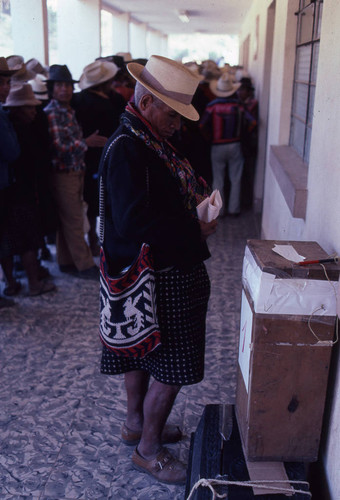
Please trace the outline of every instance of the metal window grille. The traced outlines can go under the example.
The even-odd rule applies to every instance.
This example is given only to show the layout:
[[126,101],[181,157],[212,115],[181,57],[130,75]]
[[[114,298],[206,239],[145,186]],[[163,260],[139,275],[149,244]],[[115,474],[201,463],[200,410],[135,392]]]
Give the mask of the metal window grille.
[[299,8],[296,14],[298,17],[295,68],[291,117],[290,140],[290,144],[303,159],[305,163],[309,164],[310,141],[312,128],[315,90],[318,60],[320,39],[320,31],[322,16],[323,0],[299,0]]

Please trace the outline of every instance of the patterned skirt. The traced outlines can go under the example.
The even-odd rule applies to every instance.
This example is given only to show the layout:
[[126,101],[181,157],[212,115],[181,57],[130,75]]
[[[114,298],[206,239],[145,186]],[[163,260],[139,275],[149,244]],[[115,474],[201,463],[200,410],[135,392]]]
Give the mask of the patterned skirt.
[[145,370],[158,381],[170,385],[188,385],[200,382],[204,375],[205,327],[207,309],[210,292],[210,281],[204,264],[202,263],[189,270],[184,271],[174,268],[168,271],[156,273],[156,288],[158,321],[160,328],[162,345],[142,359],[119,357],[104,346],[102,351],[101,368],[101,373],[112,375],[138,370]]

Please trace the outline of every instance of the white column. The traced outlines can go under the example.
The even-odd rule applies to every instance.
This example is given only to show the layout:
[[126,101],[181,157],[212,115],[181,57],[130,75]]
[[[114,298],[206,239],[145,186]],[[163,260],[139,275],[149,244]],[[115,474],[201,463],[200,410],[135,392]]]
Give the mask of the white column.
[[57,44],[58,56],[57,64],[66,64],[69,68],[74,79],[79,79],[84,67],[100,56],[100,0],[58,0],[57,22],[58,40]]
[[34,57],[41,63],[44,64],[47,62],[46,54],[47,48],[44,37],[44,8],[44,0],[11,0],[12,35],[14,46],[14,54],[23,56],[25,61]]
[[130,52],[129,35],[129,21],[130,15],[127,13],[117,14],[119,13],[112,12],[113,15],[112,20],[112,31],[113,49],[112,53],[115,54],[119,52]]
[[163,35],[161,41],[161,55],[163,55],[165,57],[169,56],[168,55],[168,37],[167,35]]
[[147,33],[147,39],[146,37],[147,45],[147,57],[150,57],[152,55],[160,55],[164,56],[163,49],[163,35],[162,33],[158,31],[148,30]]
[[133,59],[140,58],[146,58],[147,56],[146,38],[147,30],[147,25],[144,23],[140,23],[138,24],[134,22],[130,22],[130,51],[132,55]]

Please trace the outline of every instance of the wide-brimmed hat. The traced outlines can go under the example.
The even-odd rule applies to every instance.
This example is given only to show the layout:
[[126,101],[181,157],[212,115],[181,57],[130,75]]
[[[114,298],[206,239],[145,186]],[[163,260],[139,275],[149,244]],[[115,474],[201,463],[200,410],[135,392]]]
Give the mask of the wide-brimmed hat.
[[102,61],[106,61],[114,63],[118,68],[118,70],[121,69],[125,68],[125,64],[124,59],[122,56],[115,55],[111,55],[111,56],[100,57],[96,58],[96,62],[98,60]]
[[234,94],[238,90],[242,83],[237,83],[233,82],[233,77],[228,73],[224,73],[218,80],[212,81],[209,85],[211,90],[216,96],[221,97],[228,97]]
[[196,62],[192,61],[190,62],[184,63],[184,66],[190,70],[194,75],[202,81],[204,78],[204,76],[203,75],[199,73],[199,66]]
[[122,57],[125,63],[132,61],[132,56],[130,52],[119,52],[115,55]]
[[221,75],[221,71],[215,61],[208,59],[210,60],[204,60],[201,64],[199,68],[199,72],[203,75],[204,79],[208,81],[213,80],[217,80]]
[[78,80],[74,80],[72,77],[71,73],[66,65],[61,65],[55,64],[50,66],[49,71],[49,76],[47,80],[45,81],[56,81],[63,82],[78,83]]
[[25,62],[27,70],[33,71],[36,74],[42,74],[46,76],[47,76],[48,73],[45,67],[35,58],[32,58]]
[[23,63],[21,65],[17,65],[13,66],[13,69],[17,69],[12,78],[13,83],[14,82],[26,82],[35,77],[35,73],[32,71],[27,69],[26,65],[27,64]]
[[7,56],[6,58],[8,65],[11,69],[14,67],[21,67],[24,62],[24,60],[23,56],[19,55],[9,55],[11,56]]
[[0,57],[0,76],[12,76],[18,70],[10,69],[7,61],[5,57]]
[[199,115],[191,103],[194,94],[200,81],[193,73],[182,64],[162,56],[152,55],[147,62],[145,66],[137,63],[129,63],[127,66],[129,73],[149,91],[167,105],[183,116],[191,120],[196,121],[199,119]]
[[96,60],[96,61],[88,65],[84,69],[79,82],[79,86],[82,90],[93,87],[112,79],[120,69],[112,62],[101,60]]
[[31,86],[34,94],[37,99],[46,100],[49,98],[47,89],[46,80],[46,76],[45,76],[41,74],[36,74],[35,78],[31,80],[28,82]]
[[5,106],[11,107],[28,106],[36,106],[41,104],[41,101],[37,100],[34,95],[31,85],[27,83],[24,83],[20,85],[16,85],[12,87],[6,101]]

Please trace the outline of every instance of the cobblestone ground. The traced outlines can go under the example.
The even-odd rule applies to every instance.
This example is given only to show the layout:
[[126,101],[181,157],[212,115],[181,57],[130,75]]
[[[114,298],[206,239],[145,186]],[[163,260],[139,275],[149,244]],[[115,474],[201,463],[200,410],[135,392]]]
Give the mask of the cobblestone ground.
[[[33,298],[27,297],[27,284],[22,277],[23,290],[16,299],[17,304],[14,308],[0,310],[0,357],[1,375],[0,398],[0,499],[65,500],[71,499],[120,500],[183,500],[185,487],[160,484],[151,477],[133,469],[131,463],[132,448],[125,446],[120,439],[120,428],[125,416],[125,396],[122,376],[112,377],[101,375],[99,369],[101,347],[98,337],[98,284],[63,275],[59,272],[55,259],[47,264],[59,291]],[[185,437],[181,443],[169,447],[185,462],[188,457],[191,433],[195,431],[206,404],[217,403],[234,404],[235,394],[240,308],[242,259],[247,238],[258,238],[258,225],[253,214],[246,213],[237,218],[225,218],[219,223],[218,232],[208,240],[212,257],[206,264],[213,285],[207,321],[206,371],[204,382],[181,390],[169,419],[183,428]]]

